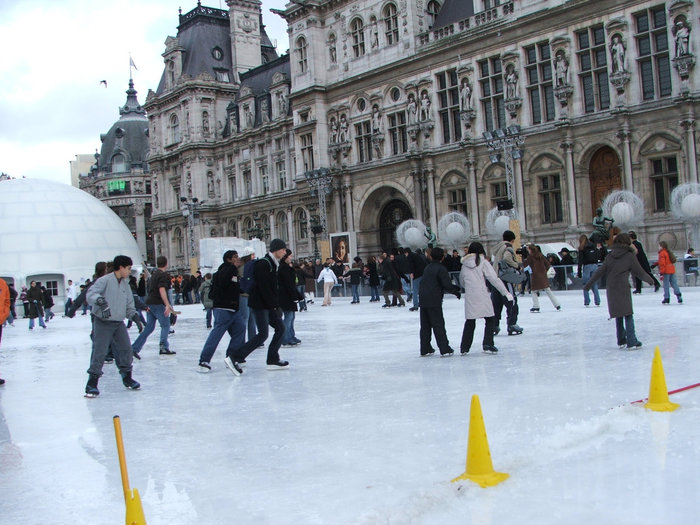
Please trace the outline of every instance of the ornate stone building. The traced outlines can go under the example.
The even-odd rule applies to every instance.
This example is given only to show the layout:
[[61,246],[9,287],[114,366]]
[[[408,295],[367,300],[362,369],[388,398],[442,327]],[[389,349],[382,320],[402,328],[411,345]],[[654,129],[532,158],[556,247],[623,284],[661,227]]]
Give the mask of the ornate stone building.
[[[623,189],[635,192],[645,203],[645,223],[637,228],[643,241],[652,247],[662,237],[678,250],[686,247],[685,226],[670,215],[669,193],[679,183],[698,182],[698,138],[694,129],[700,94],[696,55],[700,47],[699,6],[690,0],[659,1],[641,0],[385,0],[378,2],[351,0],[312,0],[288,3],[285,10],[274,11],[288,22],[291,54],[277,58],[265,34],[258,0],[227,0],[228,11],[199,6],[180,18],[177,37],[166,40],[164,76],[156,92],[149,92],[146,104],[150,121],[156,251],[186,267],[188,226],[194,237],[228,235],[287,238],[299,257],[313,253],[309,219],[326,211],[327,231],[356,233],[358,254],[364,256],[392,246],[395,226],[407,218],[418,218],[436,230],[438,219],[452,210],[468,215],[473,231],[487,238],[486,217],[498,202],[511,195],[516,206],[524,238],[538,242],[575,241],[581,232],[590,232],[593,213],[610,190]],[[489,149],[483,133],[496,135],[509,128],[524,143],[500,158]],[[194,208],[201,218],[194,228],[184,220],[182,210]],[[318,200],[318,180],[325,181],[326,201]]]
[[151,176],[147,162],[149,144],[148,133],[148,121],[143,107],[139,104],[132,80],[130,80],[125,105],[119,108],[120,117],[106,134],[100,136],[102,143],[101,153],[95,155],[95,163],[90,169],[88,174],[79,176],[79,188],[99,199],[111,208],[125,223],[136,240],[143,260],[152,265],[156,263],[151,228]]

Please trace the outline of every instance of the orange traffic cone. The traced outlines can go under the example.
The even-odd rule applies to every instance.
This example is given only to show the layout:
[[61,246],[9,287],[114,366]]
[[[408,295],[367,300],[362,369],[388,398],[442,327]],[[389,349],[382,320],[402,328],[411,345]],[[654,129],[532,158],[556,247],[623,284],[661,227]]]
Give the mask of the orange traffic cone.
[[124,451],[120,421],[119,415],[113,418],[122,480],[126,509],[126,525],[146,525],[146,522],[139,494],[137,489],[130,490],[128,476]]
[[658,345],[655,350],[652,366],[649,397],[648,401],[643,407],[656,411],[663,411],[667,412],[676,410],[680,405],[670,402],[660,352]]
[[454,482],[467,479],[476,482],[482,487],[494,486],[508,478],[509,474],[505,473],[495,472],[493,467],[479,399],[478,395],[473,395],[471,403],[470,420],[466,466],[466,471],[460,476],[451,481]]

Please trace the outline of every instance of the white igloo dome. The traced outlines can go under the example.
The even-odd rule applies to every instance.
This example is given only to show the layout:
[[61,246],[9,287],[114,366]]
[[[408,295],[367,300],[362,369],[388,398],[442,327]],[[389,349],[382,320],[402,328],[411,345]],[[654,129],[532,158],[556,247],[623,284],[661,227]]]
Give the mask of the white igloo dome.
[[30,280],[57,282],[57,295],[62,295],[65,283],[60,281],[73,280],[76,284],[93,275],[95,262],[110,261],[117,255],[126,255],[132,258],[135,267],[140,267],[143,260],[137,244],[128,228],[110,208],[89,194],[72,186],[51,181],[31,179],[13,179],[0,182],[0,277],[8,277],[13,280],[18,291]]

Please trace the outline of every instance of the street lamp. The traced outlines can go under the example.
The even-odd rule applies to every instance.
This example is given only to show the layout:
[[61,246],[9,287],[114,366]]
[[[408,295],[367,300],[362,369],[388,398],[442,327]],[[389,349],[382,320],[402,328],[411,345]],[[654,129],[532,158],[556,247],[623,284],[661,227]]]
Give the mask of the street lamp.
[[503,160],[505,166],[506,176],[506,187],[508,200],[517,211],[518,203],[516,197],[515,187],[514,164],[513,160],[522,159],[522,151],[520,148],[524,143],[524,138],[521,134],[520,126],[516,125],[511,125],[504,129],[496,129],[491,132],[486,130],[483,134],[488,149],[490,153],[489,158],[493,165]]
[[319,215],[310,215],[310,229],[313,235],[314,259],[315,260],[320,258],[320,253],[318,249],[317,239],[317,235],[323,232],[323,227],[320,222]]
[[318,218],[320,222],[320,229],[318,233],[327,232],[327,223],[326,196],[332,192],[333,174],[328,168],[320,168],[304,172],[304,176],[310,187],[310,195],[318,195],[319,214]]
[[257,212],[252,216],[253,224],[251,227],[246,230],[249,236],[249,240],[256,238],[262,240],[265,238],[266,230],[260,224],[260,217]]
[[206,202],[204,201],[199,201],[199,199],[195,197],[190,198],[186,197],[181,197],[180,199],[182,207],[182,215],[186,218],[188,230],[189,242],[189,251],[190,265],[194,272],[198,266],[196,258],[196,252],[194,226],[199,224],[200,207]]

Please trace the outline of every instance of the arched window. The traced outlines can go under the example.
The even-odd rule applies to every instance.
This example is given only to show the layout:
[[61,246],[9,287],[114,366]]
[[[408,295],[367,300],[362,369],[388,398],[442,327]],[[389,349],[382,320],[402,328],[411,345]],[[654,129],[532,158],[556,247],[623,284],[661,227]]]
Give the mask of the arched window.
[[267,244],[271,239],[269,238],[270,234],[270,223],[268,214],[263,214],[260,218],[260,225],[263,231],[262,240]]
[[428,24],[429,28],[432,28],[435,22],[439,12],[441,8],[441,6],[439,2],[435,0],[430,0],[427,4],[426,8],[426,12],[428,16]]
[[384,9],[383,14],[385,29],[385,36],[387,45],[392,45],[397,43],[399,38],[397,11],[395,4],[389,2]]
[[127,168],[125,156],[120,153],[115,155],[112,159],[112,172],[115,173],[124,172],[128,171]]
[[253,233],[251,231],[253,228],[253,224],[254,224],[251,218],[246,218],[244,222],[243,230],[242,231],[243,235],[249,239],[253,239],[254,237]]
[[182,230],[179,228],[175,228],[173,235],[173,244],[175,248],[176,254],[178,256],[184,255],[184,239]]
[[297,240],[301,240],[308,238],[308,223],[306,211],[301,208],[296,211],[294,219],[294,228]]
[[171,143],[174,144],[180,142],[180,133],[179,120],[176,114],[172,114],[170,118]]
[[364,25],[362,20],[356,17],[351,23],[351,28],[352,44],[353,52],[355,57],[362,57],[365,53],[365,44]]
[[301,36],[296,40],[296,48],[297,60],[299,71],[299,73],[306,73],[308,69],[308,61],[307,54],[308,46],[305,37]]
[[175,81],[175,66],[173,61],[169,61],[168,64],[168,73],[171,86],[174,85]]
[[228,235],[232,237],[238,237],[238,233],[237,222],[236,220],[231,220],[228,225]]
[[289,241],[288,228],[287,218],[286,213],[282,212],[277,215],[276,219],[277,225],[277,236],[281,239],[287,242]]

